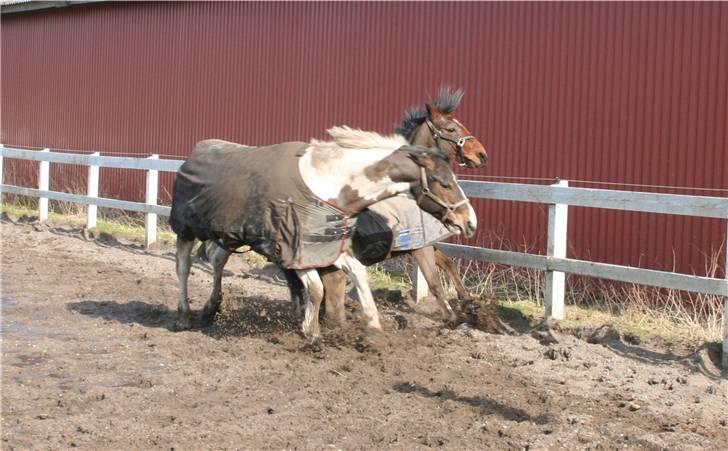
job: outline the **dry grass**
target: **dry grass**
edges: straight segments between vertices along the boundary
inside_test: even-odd
[[[100,208],[97,217],[97,225],[92,231],[101,234],[107,234],[117,238],[138,242],[144,242],[144,215],[133,215],[119,210],[105,209]],[[81,228],[86,226],[86,214],[85,207],[75,208],[76,207],[54,206],[49,202],[48,224],[52,226],[71,226]],[[37,202],[23,202],[19,204],[14,204],[4,201],[0,211],[13,215],[19,218],[24,216],[29,217],[38,217]],[[157,240],[163,244],[171,244],[175,242],[175,236],[162,217],[158,222],[158,229]]]
[[[620,331],[640,336],[653,336],[673,341],[703,342],[722,341],[723,303],[722,297],[639,285],[614,282],[569,275],[567,281],[565,317],[561,325],[568,328],[577,326],[596,327],[606,324],[611,324]],[[477,265],[469,261],[460,261],[466,286],[478,298],[496,297],[502,305],[517,309],[534,318],[542,318],[544,313],[543,293],[544,273],[536,270],[495,265]],[[716,254],[710,258],[708,268],[704,276],[715,277],[718,269]],[[454,296],[454,290],[448,281],[444,280],[449,293]]]

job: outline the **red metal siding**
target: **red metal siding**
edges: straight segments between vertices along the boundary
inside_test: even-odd
[[[421,102],[444,81],[467,89],[459,116],[489,149],[492,164],[485,171],[463,170],[463,176],[556,177],[573,180],[709,188],[715,191],[660,189],[655,191],[726,196],[728,185],[728,3],[293,3],[168,3],[100,4],[2,16],[2,142],[7,144],[184,157],[198,139],[214,137],[255,144],[322,137],[327,126],[341,123],[388,133],[407,105]],[[570,209],[570,255],[615,263],[702,272],[706,255],[720,247],[724,229],[720,221],[578,208]],[[475,202],[482,224],[476,241],[488,245],[495,234],[515,245],[544,246],[546,206],[479,200]],[[101,175],[104,195],[140,199],[145,178],[129,171],[104,170]],[[164,176],[162,192],[171,188],[172,176]],[[614,189],[649,189],[614,185]],[[604,186],[573,182],[573,186]]]

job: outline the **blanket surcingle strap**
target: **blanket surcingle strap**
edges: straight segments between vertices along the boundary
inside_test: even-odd
[[[178,172],[174,185],[172,210],[169,221],[174,232],[184,239],[214,240],[230,251],[246,244],[273,262],[285,268],[300,269],[330,266],[342,253],[357,221],[340,210],[316,197],[308,188],[301,177],[298,165],[299,158],[306,150],[308,143],[294,142],[265,147],[249,147],[220,140],[208,140],[200,142]]]

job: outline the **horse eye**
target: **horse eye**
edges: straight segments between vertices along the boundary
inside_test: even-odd
[[[432,180],[438,183],[443,187],[447,189],[449,189],[451,185],[450,182],[443,178],[439,176],[435,175]]]
[[[450,125],[446,127],[446,131],[453,133],[457,131],[457,127],[453,125]]]

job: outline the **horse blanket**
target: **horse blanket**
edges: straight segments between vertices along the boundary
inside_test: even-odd
[[[311,144],[300,142],[293,142],[264,147],[251,147],[220,140],[206,140],[200,142],[178,172],[174,183],[172,208],[169,222],[174,232],[184,239],[214,240],[228,250],[233,250],[243,245],[247,245],[273,262],[285,268],[304,269],[330,266],[344,250],[356,220],[315,196],[304,183],[299,170],[299,158]]]
[[[439,220],[430,214],[420,209],[416,202],[410,195],[399,195],[378,202],[371,205],[357,216],[357,228],[353,236],[353,249],[356,257],[363,263],[367,265],[374,264],[387,258],[392,251],[404,251],[422,248],[443,240],[453,235]]]

